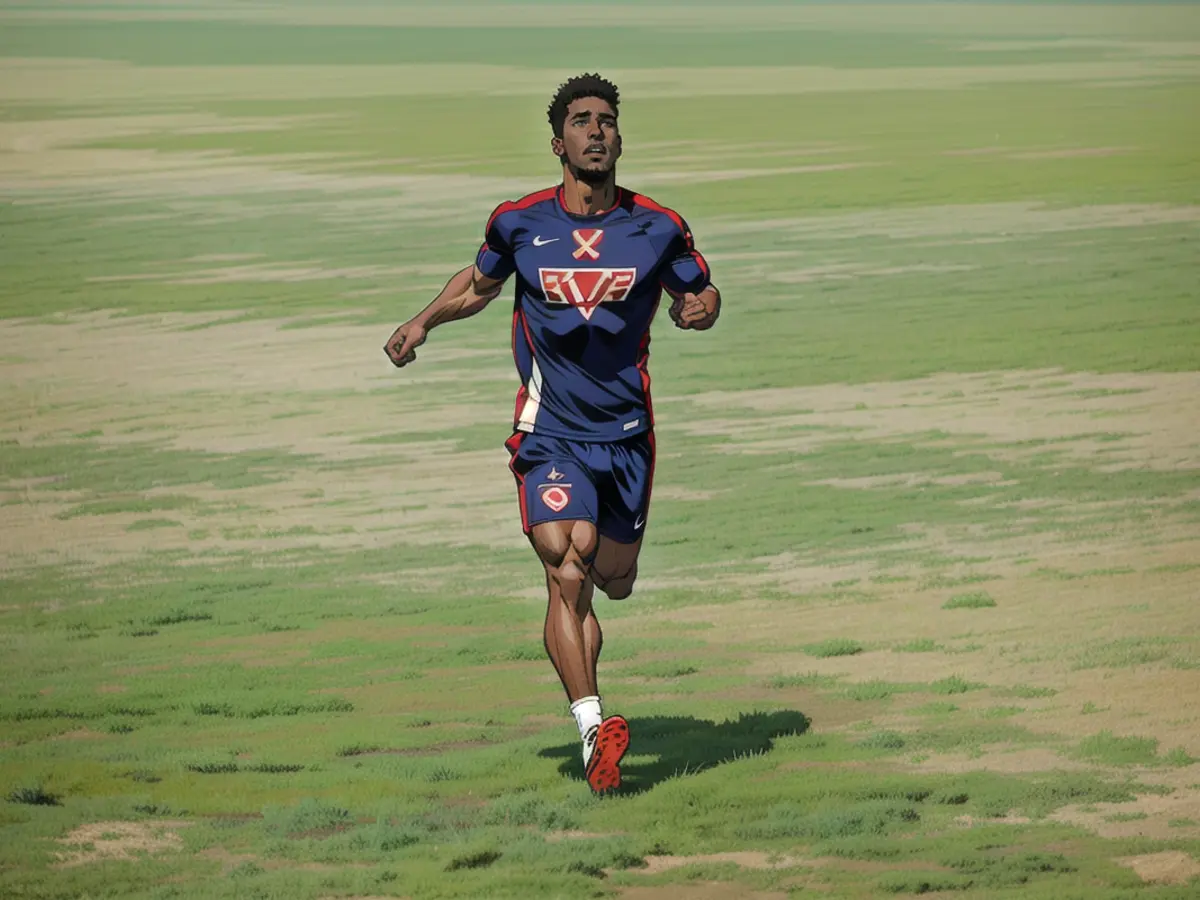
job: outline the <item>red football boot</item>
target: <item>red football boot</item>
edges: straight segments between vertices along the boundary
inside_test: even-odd
[[[593,734],[589,736],[592,742],[592,750],[586,764],[586,778],[592,790],[598,793],[618,788],[621,782],[619,763],[629,746],[629,726],[622,716],[610,716],[602,721]]]

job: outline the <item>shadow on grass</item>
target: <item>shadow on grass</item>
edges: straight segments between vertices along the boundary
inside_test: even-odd
[[[740,714],[737,719],[717,723],[691,717],[634,717],[628,719],[631,739],[630,746],[622,765],[622,786],[616,793],[622,795],[641,793],[676,775],[691,774],[745,757],[770,752],[777,737],[804,734],[810,726],[810,719],[799,711],[778,711],[770,713]],[[559,772],[579,780],[584,778],[578,742],[543,749],[538,755],[549,758],[563,758]],[[656,757],[651,761],[640,761],[643,756]]]

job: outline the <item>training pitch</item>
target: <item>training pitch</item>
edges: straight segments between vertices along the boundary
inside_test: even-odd
[[[0,3],[0,896],[11,898],[322,898],[863,898],[923,893],[954,898],[1196,898],[1200,884],[1200,7],[1189,4],[598,4]],[[382,343],[473,257],[492,208],[558,180],[544,111],[558,83],[588,70],[622,88],[620,182],[684,214],[725,298],[712,332],[679,332],[660,314],[650,349],[659,460],[639,583],[628,601],[598,599],[604,708],[629,719],[633,740],[620,793],[594,798],[582,778],[577,731],[543,646],[544,576],[524,538],[506,449],[517,379],[510,351],[511,287],[481,315],[434,331],[412,367],[393,369]]]

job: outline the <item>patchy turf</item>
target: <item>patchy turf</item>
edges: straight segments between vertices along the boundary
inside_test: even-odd
[[[697,6],[688,45],[679,43],[675,7],[572,8],[573,25],[621,26],[619,48],[600,60],[623,87],[624,181],[685,212],[728,298],[722,323],[706,336],[656,329],[653,356],[659,459],[649,537],[634,597],[597,603],[605,635],[600,678],[607,707],[628,716],[634,740],[618,795],[594,799],[584,788],[575,729],[541,643],[544,586],[520,530],[503,441],[515,387],[502,308],[437,333],[402,375],[385,362],[382,340],[462,264],[494,204],[552,181],[536,111],[576,52],[538,6],[477,7],[467,28],[429,4],[0,10],[0,182],[6,195],[0,328],[0,643],[6,692],[0,703],[0,893],[22,896],[239,897],[866,897],[929,893],[967,898],[1193,896],[1200,876],[1200,719],[1181,699],[1200,691],[1195,577],[1200,544],[1197,318],[1195,126],[1178,112],[1195,101],[1200,21],[1187,6],[876,7],[869,17],[830,6]],[[495,30],[556,51],[534,67],[495,56]],[[476,150],[481,121],[517,123],[489,130],[489,153]]]

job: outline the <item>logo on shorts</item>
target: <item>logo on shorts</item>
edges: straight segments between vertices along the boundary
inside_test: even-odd
[[[564,477],[563,473],[559,473],[553,466],[552,469],[546,476],[550,481],[555,482],[560,481]]]
[[[541,286],[547,302],[553,304],[565,304],[576,307],[585,319],[589,319],[599,303],[623,301],[635,282],[637,275],[637,268],[604,268],[570,269],[539,268]]]
[[[555,512],[561,512],[570,502],[569,485],[543,485],[539,487],[541,499],[545,505]]]

